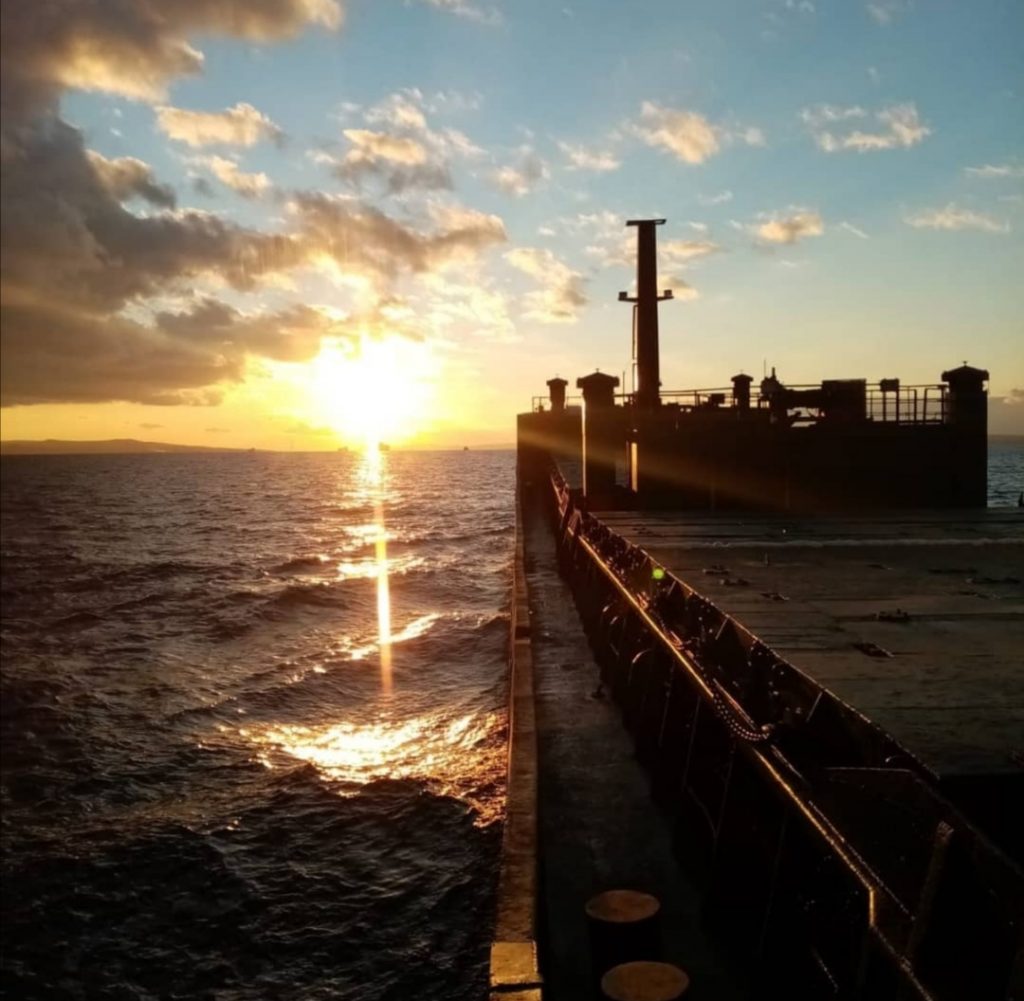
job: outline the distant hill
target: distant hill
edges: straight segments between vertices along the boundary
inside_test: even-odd
[[[199,446],[143,441],[128,438],[94,441],[80,441],[51,439],[41,440],[14,440],[0,441],[0,454],[7,455],[72,454],[136,454],[205,452],[212,453],[241,452],[245,449]]]

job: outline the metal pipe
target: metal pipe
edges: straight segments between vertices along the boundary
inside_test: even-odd
[[[634,344],[634,358],[637,374],[636,398],[638,407],[648,410],[655,410],[660,404],[660,372],[658,310],[659,301],[673,297],[670,290],[660,296],[658,292],[657,275],[656,226],[664,224],[664,219],[627,220],[626,225],[636,227],[638,232],[637,259],[636,296],[630,296],[625,292],[619,293],[619,300],[635,303]]]

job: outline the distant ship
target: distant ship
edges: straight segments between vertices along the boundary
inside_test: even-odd
[[[383,442],[379,442],[377,447],[379,451],[384,452],[388,452],[391,450],[391,446],[387,443]]]

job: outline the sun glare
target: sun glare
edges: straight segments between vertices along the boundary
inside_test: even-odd
[[[428,419],[433,397],[434,363],[428,346],[396,335],[377,339],[364,335],[358,343],[327,342],[311,364],[311,388],[317,417],[345,439],[373,447],[380,443],[412,438]]]

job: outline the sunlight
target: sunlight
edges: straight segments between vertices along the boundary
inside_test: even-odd
[[[373,495],[374,501],[375,549],[377,589],[378,645],[379,650],[382,691],[388,696],[392,688],[392,653],[391,614],[387,548],[387,533],[385,528],[383,503],[386,490],[385,476],[387,459],[385,454],[375,447],[367,447],[364,455],[363,475]]]
[[[475,711],[467,713],[443,711],[402,719],[384,717],[372,722],[359,723],[347,721],[323,725],[280,724],[238,729],[238,734],[255,746],[260,763],[270,769],[287,764],[288,759],[309,762],[328,780],[359,786],[382,779],[413,779],[430,782],[436,792],[462,799],[475,811],[474,822],[483,826],[500,817],[502,809],[501,781],[506,761],[506,748],[501,736],[503,720],[499,713]]]
[[[345,439],[358,442],[372,450],[379,444],[413,437],[428,417],[434,398],[435,363],[427,344],[392,335],[379,339],[363,335],[357,343],[326,340],[319,354],[310,364],[310,387],[317,420],[324,422]]]

